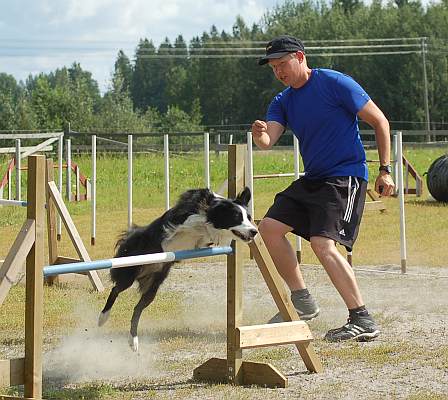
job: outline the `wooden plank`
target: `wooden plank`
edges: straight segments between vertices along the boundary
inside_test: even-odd
[[[227,256],[227,378],[229,383],[240,385],[243,383],[242,358],[242,350],[236,340],[236,328],[241,325],[243,304],[243,272],[242,243],[238,241],[233,241],[232,246],[234,250],[232,254]],[[228,155],[229,159],[228,170],[228,191],[229,197],[235,198],[239,192],[244,188],[244,179],[245,145],[229,145]]]
[[[10,289],[18,277],[23,268],[27,256],[34,243],[35,235],[35,221],[29,218],[23,225],[4,261],[0,268],[0,305],[3,303]]]
[[[0,139],[42,139],[63,136],[64,132],[53,132],[51,133],[14,133],[0,134]]]
[[[287,378],[274,367],[270,364],[247,361],[243,361],[241,366],[243,376],[242,380],[242,384],[247,385],[257,385],[272,388],[286,388],[288,383]],[[196,368],[193,373],[193,378],[198,381],[218,383],[229,383],[227,379],[227,359],[212,358]]]
[[[295,177],[295,173],[278,173],[274,174],[263,174],[255,175],[254,174],[253,179],[263,179],[278,178],[291,177]]]
[[[364,210],[367,211],[385,211],[386,209],[385,205],[384,204],[382,201],[368,201],[366,202],[365,203]]]
[[[46,199],[47,209],[46,207],[47,215],[47,234],[48,238],[49,260],[49,265],[54,265],[58,257],[57,233],[56,218],[56,209],[53,201],[49,193],[48,188],[46,191]],[[47,183],[53,181],[54,181],[54,176],[53,159],[46,159],[46,173],[45,175]],[[50,285],[55,284],[60,282],[58,276],[51,276],[45,278],[45,282]]]
[[[24,378],[24,372],[25,358],[16,358],[18,359],[4,360],[0,360],[0,387],[7,387],[12,386],[23,385],[25,381]]]
[[[59,256],[56,260],[54,264],[54,265],[67,264],[71,263],[75,263],[83,261],[83,260],[78,259],[69,257]]]
[[[15,147],[2,147],[4,148],[0,148],[0,154],[6,154],[15,153],[16,149]],[[53,146],[47,146],[43,148],[42,147],[41,151],[46,152],[51,151],[53,150]],[[22,149],[20,150],[27,151],[35,148],[33,147],[35,146],[24,146],[20,148]]]
[[[244,385],[256,385],[265,387],[270,388],[286,388],[288,384],[288,379],[275,367],[268,363],[253,362],[249,361],[243,361],[243,377]]]
[[[0,395],[0,400],[43,400],[41,399],[32,398],[26,397],[18,397],[14,396]]]
[[[193,377],[195,380],[208,382],[221,383],[227,383],[227,360],[218,358],[211,358],[193,370]]]
[[[55,182],[48,182],[48,191],[58,211],[74,246],[79,256],[82,261],[92,261],[85,247],[73,221],[63,201],[62,197],[57,188]],[[104,287],[96,271],[89,271],[88,276],[95,289],[100,292],[104,291]]]
[[[81,260],[86,261],[91,261],[90,257],[85,247],[74,223],[65,205],[54,181],[48,182],[49,193],[67,230],[73,244],[77,253]]]
[[[271,324],[238,327],[236,330],[236,339],[242,349],[288,344],[304,341],[311,341],[313,337],[307,324],[303,321],[293,321],[291,322],[287,322]]]
[[[26,300],[25,323],[25,377],[24,396],[32,398],[42,398],[42,328],[43,306],[43,276],[44,254],[45,204],[45,156],[31,156],[27,159],[29,168],[28,177],[27,202],[27,218],[35,220],[35,237],[33,246],[31,248],[26,261]]]
[[[20,157],[23,158],[25,158],[39,151],[42,151],[44,148],[58,140],[58,137],[52,137],[54,138],[50,138],[41,143],[22,153]]]
[[[369,198],[373,201],[379,201],[380,199],[379,195],[373,190],[368,188],[366,193]]]
[[[249,242],[249,247],[253,254],[258,266],[284,321],[286,322],[299,320],[299,317],[289,297],[282,279],[276,268],[270,255],[259,233],[250,244]],[[312,343],[301,343],[295,344],[308,370],[312,372],[321,372],[323,369],[320,361],[314,351]]]

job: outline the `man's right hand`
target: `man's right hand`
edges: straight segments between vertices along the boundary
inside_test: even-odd
[[[265,133],[267,133],[267,124],[265,121],[259,120],[257,120],[253,122],[252,127],[252,136],[255,138],[259,138]]]

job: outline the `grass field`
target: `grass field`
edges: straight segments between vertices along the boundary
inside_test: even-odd
[[[114,243],[119,233],[127,227],[127,162],[124,156],[99,156],[97,178],[97,246],[90,250],[94,258],[107,258],[112,255]],[[419,265],[438,266],[445,265],[448,258],[448,248],[441,246],[448,234],[448,205],[432,201],[426,188],[426,178],[423,197],[416,197],[411,195],[406,198],[406,224],[408,259],[409,265]],[[358,240],[354,251],[355,263],[364,265],[400,264],[399,233],[399,214],[398,199],[383,199],[387,208],[387,212],[365,212]],[[133,219],[136,224],[146,224],[162,212],[164,205],[164,180],[163,159],[160,155],[148,154],[136,155],[134,162]],[[204,176],[203,157],[199,155],[177,156],[173,154],[170,161],[171,203],[175,201],[181,192],[190,188],[204,186]],[[25,209],[2,207],[0,211],[0,257],[6,254],[25,217]],[[254,161],[255,174],[293,172],[293,158],[291,152],[255,152]],[[255,207],[255,217],[260,219],[272,202],[274,194],[288,185],[290,178],[256,180],[254,189]],[[448,149],[438,148],[425,150],[408,150],[404,153],[422,176],[427,171],[432,161]],[[90,202],[80,202],[67,205],[85,241],[89,243],[90,231]],[[224,153],[219,157],[211,156],[211,184],[213,189],[217,191],[226,178],[227,172],[227,160]],[[91,176],[91,164],[89,156],[74,157],[74,161],[81,165],[81,171],[87,176]],[[318,263],[305,244],[304,249],[304,263]],[[370,164],[371,188],[376,174],[377,164]],[[368,158],[373,159],[377,158],[375,151],[369,151]],[[25,187],[25,178],[21,187]]]
[[[309,324],[315,339],[316,350],[324,365],[324,374],[308,375],[294,347],[290,346],[245,351],[245,359],[270,362],[288,375],[290,389],[236,388],[225,385],[205,385],[191,381],[192,370],[208,358],[225,356],[225,266],[223,257],[176,266],[153,304],[143,315],[140,332],[141,350],[137,357],[127,347],[128,321],[137,296],[134,290],[124,292],[115,306],[109,324],[100,329],[96,327],[96,319],[108,293],[93,293],[84,277],[73,278],[63,285],[45,289],[44,335],[44,397],[48,399],[188,399],[353,399],[357,398],[376,399],[439,400],[448,398],[448,334],[446,329],[448,268],[448,250],[445,244],[448,233],[448,205],[432,201],[425,186],[423,197],[407,196],[406,215],[408,247],[408,276],[398,275],[400,260],[398,200],[393,198],[383,200],[388,211],[365,213],[354,253],[354,262],[361,289],[384,332],[377,341],[367,344],[352,343],[328,344],[321,339],[327,330],[343,323],[346,312],[337,294],[306,243],[303,248],[304,274],[321,307],[321,316]],[[101,156],[98,161],[98,209],[97,246],[90,246],[90,203],[69,203],[69,209],[92,258],[110,258],[116,239],[127,223],[127,163],[124,157]],[[164,210],[163,158],[155,155],[137,155],[134,162],[134,222],[145,225]],[[0,360],[23,355],[24,333],[24,286],[20,284],[13,288],[0,310]],[[244,321],[248,324],[262,323],[275,313],[275,307],[255,264],[245,252],[245,271]],[[171,159],[171,196],[173,200],[187,188],[203,186],[203,160],[201,156],[173,155]],[[0,209],[0,259],[4,258],[25,218],[24,209],[4,207]],[[287,152],[257,153],[254,160],[255,173],[291,172],[293,168],[292,154]],[[290,179],[258,180],[255,185],[255,215],[260,218],[271,203],[274,193],[286,186]],[[405,154],[421,175],[427,171],[432,161],[447,149],[419,150],[408,149]],[[227,177],[227,160],[225,154],[211,159],[212,188],[216,190]],[[90,156],[73,157],[85,175],[90,176]],[[59,249],[63,256],[76,256],[65,233]],[[16,394],[16,389],[0,389],[0,393]],[[376,269],[376,274],[364,273],[360,268]],[[106,273],[101,273],[106,286],[110,287]],[[371,165],[371,176],[375,176],[376,165]],[[368,158],[377,158],[374,152],[369,152]]]

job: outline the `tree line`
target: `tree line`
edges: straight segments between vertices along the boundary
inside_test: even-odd
[[[285,33],[297,36],[304,41],[310,67],[332,68],[351,75],[362,85],[391,121],[393,129],[425,129],[428,109],[433,129],[448,129],[448,0],[423,5],[420,1],[397,0],[386,3],[374,0],[368,5],[358,0],[310,1],[287,1],[267,11],[259,23],[247,26],[241,17],[237,17],[231,32],[219,32],[215,26],[192,39],[188,44],[180,34],[172,43],[167,37],[157,48],[150,38],[142,38],[137,45],[132,59],[121,49],[117,55],[109,88],[103,95],[89,71],[83,70],[79,62],[47,74],[30,75],[25,82],[18,82],[10,75],[0,72],[0,130],[60,129],[70,123],[73,130],[85,132],[153,132],[198,131],[215,126],[229,126],[247,128],[254,119],[263,119],[268,105],[274,95],[282,89],[282,85],[276,81],[269,67],[259,67],[256,58],[264,53],[264,44],[274,36]]]

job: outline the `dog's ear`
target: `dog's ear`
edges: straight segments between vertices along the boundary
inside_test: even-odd
[[[244,206],[247,206],[251,198],[251,193],[249,187],[246,186],[241,193],[240,192],[235,200],[236,204],[237,203]]]

